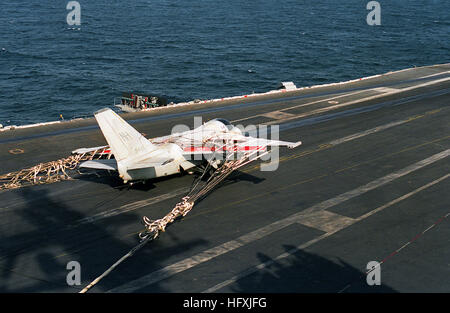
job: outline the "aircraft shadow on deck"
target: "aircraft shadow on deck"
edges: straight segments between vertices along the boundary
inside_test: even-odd
[[[109,185],[120,190],[127,189],[132,189],[144,191],[148,191],[157,188],[157,184],[161,182],[178,179],[181,177],[188,177],[187,173],[155,178],[147,181],[135,183],[131,185],[122,183],[123,182],[116,172],[102,171],[84,171],[86,172],[81,172],[75,175],[75,179],[96,183]],[[235,171],[220,184],[219,187],[243,181],[251,182],[255,184],[259,184],[265,180],[265,178],[261,178],[241,171]],[[195,173],[192,180],[196,180],[200,179],[201,173]],[[207,175],[201,180],[206,181],[209,176]]]
[[[136,232],[143,227],[139,224],[140,216],[132,212],[122,213],[120,217],[103,223],[87,223],[71,228],[70,223],[88,217],[83,212],[71,207],[69,202],[58,196],[50,196],[48,189],[34,189],[31,187],[18,190],[26,203],[1,215],[4,222],[0,231],[0,293],[68,292],[78,292],[126,253],[138,242],[137,235],[135,243],[126,240],[127,236],[119,229],[136,223]],[[99,284],[99,289],[93,288],[92,292],[105,291],[138,277],[149,270],[161,267],[159,263],[177,251],[188,251],[196,246],[208,244],[204,239],[182,240],[175,236],[166,237],[170,245],[155,242],[147,246],[114,271]],[[69,272],[66,268],[68,261],[80,262],[82,282],[81,286],[67,286],[66,278]],[[167,292],[170,291],[154,283],[154,292]],[[8,218],[14,223],[8,226]]]
[[[384,284],[381,277],[381,285],[368,285],[366,281],[366,274],[363,270],[356,268],[342,260],[336,263],[321,256],[310,253],[303,250],[296,250],[294,246],[290,245],[283,245],[284,250],[289,253],[295,250],[289,257],[281,260],[276,260],[262,253],[258,253],[257,256],[260,262],[270,264],[264,268],[250,275],[237,280],[230,288],[231,292],[244,293],[248,292],[257,293],[337,293],[341,292],[346,293],[394,293],[399,292]]]
[[[118,229],[139,219],[134,213],[125,213],[111,223],[89,223],[68,231],[64,226],[71,220],[79,220],[86,217],[83,213],[70,207],[66,202],[49,195],[47,190],[33,190],[33,188],[24,188],[20,192],[26,202],[20,209],[14,211],[23,221],[22,229],[16,227],[12,235],[2,231],[3,235],[0,239],[0,244],[3,249],[0,258],[0,292],[76,292],[80,289],[67,286],[65,282],[67,273],[66,264],[67,260],[77,260],[82,266],[82,287],[100,274],[114,262],[131,248],[130,243],[125,243],[118,233],[111,233],[111,229]],[[365,272],[341,260],[337,263],[302,250],[298,250],[282,261],[272,259],[260,251],[257,256],[260,263],[271,262],[269,266],[237,281],[230,288],[232,292],[293,293],[335,293],[349,286],[344,292],[359,293],[379,292],[384,293],[392,293],[396,291],[383,283],[379,286],[367,286]],[[100,289],[94,288],[92,292],[109,290],[161,267],[161,262],[177,252],[192,249],[198,246],[207,246],[208,241],[201,238],[184,241],[176,236],[175,229],[173,234],[150,244],[120,266],[99,284]],[[171,292],[170,287],[163,287],[158,282],[139,292]],[[13,269],[18,266],[22,267],[25,258],[29,268],[23,273]],[[54,249],[68,253],[67,257],[59,258]],[[253,175],[237,175],[237,177],[253,180]],[[284,250],[292,252],[295,247],[284,244]],[[17,287],[14,282],[18,278],[19,282]]]

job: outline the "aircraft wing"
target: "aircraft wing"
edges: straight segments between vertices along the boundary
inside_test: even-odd
[[[295,148],[302,144],[302,141],[293,142],[274,140],[249,136],[245,136],[240,134],[232,133],[222,133],[212,138],[210,142],[219,142],[223,141],[228,142],[234,142],[235,147],[253,147],[254,149],[259,148],[271,146],[285,146],[291,149]]]
[[[247,140],[237,144],[237,146],[266,146],[264,147],[271,146],[285,146],[291,149],[295,148],[302,144],[301,140],[297,142],[293,142],[274,140],[267,139],[263,138],[247,137],[245,138],[249,138]]]
[[[246,140],[242,139],[234,142],[227,145],[224,145],[222,141],[210,142],[204,145],[195,146],[187,146],[183,147],[183,156],[188,157],[195,155],[199,155],[201,154],[205,156],[211,155],[215,153],[234,152],[262,151],[266,151],[268,146],[285,146],[291,149],[298,147],[302,143],[301,141],[295,142],[291,142],[274,140],[270,140],[262,138],[246,137],[245,136]]]
[[[230,142],[233,141],[236,146],[266,146],[264,147],[271,146],[285,146],[291,149],[297,147],[303,143],[301,141],[295,142],[282,141],[276,140],[272,140],[263,138],[259,138],[250,136],[245,136],[241,134],[223,132],[225,133],[218,133],[209,141],[213,142],[217,141],[221,141],[221,140]]]

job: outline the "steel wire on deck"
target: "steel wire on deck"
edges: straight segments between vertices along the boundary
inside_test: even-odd
[[[177,218],[186,216],[192,209],[195,203],[205,196],[234,171],[243,166],[249,163],[257,160],[268,153],[267,150],[260,154],[257,154],[267,148],[263,146],[254,151],[245,153],[242,157],[236,160],[230,160],[234,153],[229,153],[222,164],[208,179],[201,187],[199,183],[206,174],[212,165],[209,162],[198,181],[190,191],[187,196],[183,197],[181,202],[177,203],[172,211],[162,218],[154,221],[145,216],[142,218],[146,229],[139,233],[140,243],[134,247],[117,261],[102,274],[95,279],[83,289],[79,293],[85,293],[110,273],[121,263],[134,254],[149,242],[156,239],[165,230],[168,225],[174,222]],[[236,147],[227,143],[222,147]]]
[[[261,147],[251,152],[248,152],[236,160],[231,160],[235,153],[228,153],[223,163],[208,179],[201,187],[199,183],[208,171],[211,166],[209,162],[199,180],[190,191],[187,196],[183,197],[181,202],[177,203],[170,213],[158,220],[152,220],[145,216],[143,218],[143,222],[146,229],[139,234],[140,239],[144,240],[151,236],[153,240],[159,236],[160,232],[164,232],[167,226],[175,221],[177,218],[186,216],[192,209],[195,203],[212,191],[217,185],[223,181],[233,172],[239,168],[253,161],[255,161],[268,153],[267,151],[261,154],[257,154],[261,151],[267,147]],[[235,147],[233,145],[228,143],[219,148],[219,149]]]
[[[32,167],[9,173],[0,175],[0,191],[5,190],[15,189],[27,186],[54,183],[60,181],[73,179],[68,171],[75,170],[80,162],[101,158],[104,155],[107,148],[103,148],[91,152],[80,154],[71,155],[66,158],[61,159],[38,164]]]
[[[200,183],[212,167],[211,162],[209,162],[199,179],[193,186],[187,196],[183,197],[181,202],[177,203],[175,207],[163,218],[153,221],[144,216],[143,221],[145,226],[145,230],[139,233],[140,243],[132,249],[81,291],[82,294],[86,292],[121,263],[139,250],[148,242],[157,238],[161,232],[164,232],[167,226],[174,222],[177,218],[186,216],[192,209],[195,203],[204,197],[216,187],[221,182],[227,178],[232,172],[245,165],[260,158],[269,152],[259,153],[267,147],[260,147],[255,151],[243,153],[237,160],[231,160],[235,154],[236,148],[232,141],[227,141],[221,147],[217,147],[217,144],[213,144],[214,151],[226,151],[225,161],[214,171],[204,184]],[[69,171],[76,170],[80,162],[97,159],[101,159],[106,154],[108,159],[112,157],[108,147],[102,147],[101,149],[75,154],[59,160],[42,163],[35,166],[6,174],[0,175],[0,191],[15,189],[27,186],[55,183],[55,182],[73,179]],[[203,146],[206,142],[197,142]]]

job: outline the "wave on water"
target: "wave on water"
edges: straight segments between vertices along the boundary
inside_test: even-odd
[[[81,26],[69,26],[66,22],[66,4],[47,0],[32,0],[21,6],[7,2],[1,3],[0,28],[0,125],[23,125],[57,120],[61,114],[67,119],[79,116],[91,116],[97,109],[113,104],[113,99],[125,91],[138,91],[161,95],[176,103],[198,99],[209,99],[263,92],[273,89],[282,81],[293,81],[298,87],[337,82],[413,67],[450,62],[450,42],[449,1],[408,1],[382,2],[382,25],[370,26],[366,24],[367,9],[362,1],[352,0],[343,3],[334,1],[261,0],[255,3],[238,0],[188,2],[177,0],[168,2],[137,0],[129,3],[100,0],[81,3]]]

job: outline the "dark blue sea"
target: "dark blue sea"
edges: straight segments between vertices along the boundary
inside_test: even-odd
[[[450,0],[381,0],[381,26],[369,26],[366,21],[368,1],[354,0],[286,0],[282,1],[268,0],[141,0],[127,1],[103,0],[79,1],[81,9],[81,25],[67,25],[67,0],[30,0],[26,1],[0,1],[0,125],[19,125],[58,120],[61,113],[65,119],[92,115],[94,111],[113,103],[113,98],[125,91],[139,91],[161,95],[174,102],[232,96],[275,89],[280,81],[293,81],[298,87],[343,81],[405,68],[450,62]]]

